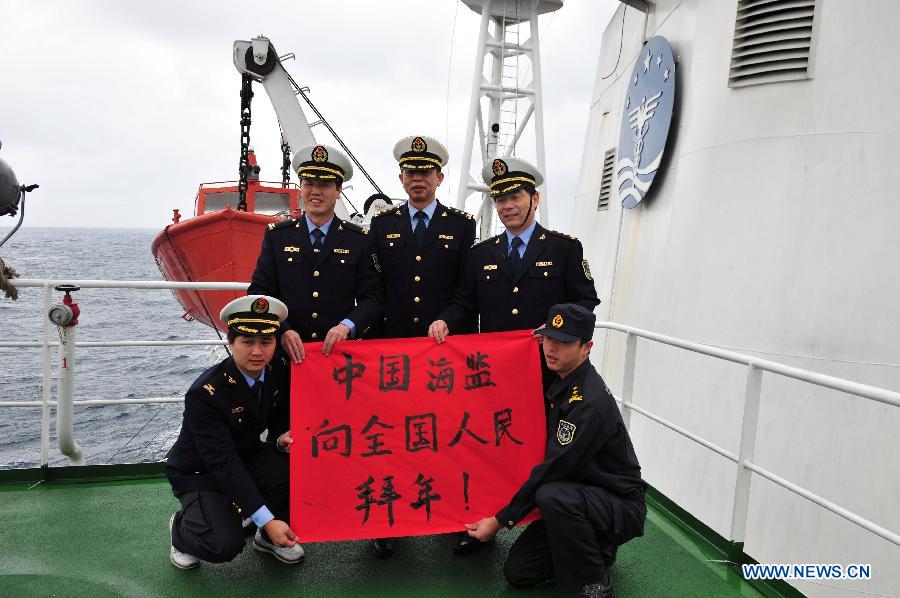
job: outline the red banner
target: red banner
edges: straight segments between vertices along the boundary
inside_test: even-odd
[[[464,525],[493,514],[508,503],[535,465],[543,459],[546,433],[538,346],[527,331],[451,336],[442,346],[427,338],[339,342],[329,358],[321,354],[321,343],[306,343],[306,360],[292,369],[291,396],[291,428],[294,439],[290,456],[291,528],[306,542],[434,534],[465,530]]]

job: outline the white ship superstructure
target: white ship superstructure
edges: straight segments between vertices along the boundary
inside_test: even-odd
[[[599,318],[889,389],[900,389],[899,235],[900,115],[895,105],[900,87],[895,26],[900,20],[900,3],[889,0],[662,0],[650,2],[646,14],[623,3],[604,30],[571,230],[582,240],[600,293]],[[753,462],[891,531],[900,528],[900,408],[773,375],[763,379]],[[900,547],[754,474],[743,541],[745,553],[764,563],[872,563],[872,579],[864,583],[838,580],[790,583],[811,596],[838,596],[848,590],[895,596],[900,590]],[[632,402],[732,452],[740,454],[746,368],[639,340]],[[657,35],[668,39],[676,61],[677,97],[665,154],[651,190],[633,210],[622,207],[619,139],[628,88],[645,40]],[[719,455],[637,414],[630,423],[647,481],[723,536],[731,537],[737,466]],[[599,331],[595,361],[616,394],[620,393],[627,346],[621,333]]]

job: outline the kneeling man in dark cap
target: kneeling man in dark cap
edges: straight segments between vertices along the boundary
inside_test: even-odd
[[[187,392],[180,435],[170,451],[165,472],[182,507],[170,520],[171,542],[170,561],[178,568],[191,569],[203,562],[228,562],[242,552],[245,542],[244,523],[252,522],[258,527],[253,542],[254,549],[274,555],[280,561],[295,565],[303,560],[304,552],[288,523],[289,491],[287,451],[292,440],[289,432],[288,409],[289,401],[287,359],[272,360],[276,345],[276,333],[288,314],[286,306],[277,299],[261,295],[250,295],[232,301],[223,308],[220,318],[228,325],[228,344],[231,356],[203,373]],[[267,442],[260,440],[263,431],[268,431]]]
[[[543,518],[529,524],[512,546],[504,567],[505,577],[513,586],[528,586],[556,578],[561,589],[587,597],[607,597],[613,594],[610,570],[618,546],[642,534],[646,511],[644,495],[646,485],[640,476],[640,466],[620,413],[608,388],[589,360],[595,317],[591,311],[577,304],[558,304],[550,309],[546,325],[534,332],[541,335],[548,368],[557,375],[544,395],[549,407],[545,460],[534,467],[529,477],[507,505],[495,515],[467,525],[469,536],[488,542],[502,527],[512,528],[537,506]]]

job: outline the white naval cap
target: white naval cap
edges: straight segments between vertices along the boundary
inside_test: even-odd
[[[292,167],[300,178],[328,181],[334,181],[340,183],[350,180],[353,174],[352,164],[348,157],[339,149],[320,144],[307,145],[296,152],[292,162]]]
[[[398,161],[401,169],[427,169],[444,167],[449,159],[449,154],[446,148],[437,140],[427,136],[410,136],[402,139],[395,144],[393,151],[394,158]]]
[[[288,307],[281,301],[273,297],[262,295],[248,295],[234,300],[225,305],[220,313],[220,318],[228,327],[232,331],[240,335],[251,336],[258,336],[275,334],[280,327],[280,323],[288,317]]]
[[[542,184],[544,179],[543,174],[531,163],[523,159],[513,156],[497,157],[483,168],[482,175],[484,181],[490,188],[490,195],[494,197],[516,191],[526,185],[530,185],[536,188]]]

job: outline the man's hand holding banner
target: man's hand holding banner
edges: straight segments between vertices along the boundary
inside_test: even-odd
[[[305,542],[422,535],[465,530],[464,524],[494,513],[504,506],[527,478],[533,466],[543,460],[546,432],[538,345],[527,331],[485,334],[452,336],[439,346],[430,338],[394,339],[338,343],[329,357],[322,355],[318,344],[308,344],[304,362],[293,365],[291,380],[291,527]]]

